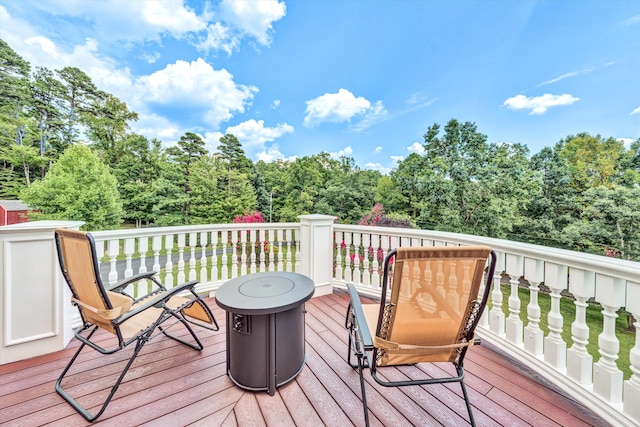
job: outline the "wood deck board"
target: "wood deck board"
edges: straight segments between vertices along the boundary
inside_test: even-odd
[[[294,380],[278,388],[273,398],[264,392],[250,392],[235,386],[226,375],[225,315],[212,298],[207,300],[222,328],[218,332],[195,329],[206,349],[199,353],[165,337],[158,336],[144,347],[103,415],[93,424],[104,426],[142,425],[203,426],[363,426],[364,422],[358,375],[346,362],[348,334],[343,326],[349,295],[338,291],[333,294],[312,299],[307,303],[306,328],[307,353],[304,369]],[[478,426],[511,425],[555,426],[560,425],[607,425],[589,410],[545,385],[504,356],[483,345],[471,349],[467,357],[466,382]],[[79,344],[74,339],[64,351],[0,366],[0,426],[85,426],[90,425],[53,391],[56,379]],[[457,426],[467,423],[467,414],[459,384],[395,388],[386,388],[376,384],[367,372],[365,376],[371,425],[434,425]],[[94,352],[84,350],[64,387],[93,409],[106,394],[118,371],[117,360],[121,364],[128,356],[127,352],[110,356],[96,356]],[[422,375],[439,375],[444,369],[436,363],[380,370],[384,377],[395,380]],[[97,338],[109,343],[109,334],[104,333]],[[181,337],[187,333],[175,331]]]

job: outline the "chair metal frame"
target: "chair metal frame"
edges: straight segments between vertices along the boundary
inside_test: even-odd
[[[480,342],[474,336],[474,332],[487,303],[496,266],[497,258],[496,252],[490,249],[490,254],[487,258],[488,262],[485,272],[484,289],[480,298],[470,299],[474,306],[469,314],[469,321],[464,329],[463,341],[467,343],[459,348],[457,356],[453,362],[457,375],[452,376],[400,381],[388,381],[377,375],[378,367],[376,362],[380,350],[375,344],[367,322],[358,291],[353,283],[347,283],[350,299],[344,326],[349,330],[348,351],[347,361],[351,367],[358,370],[366,426],[370,426],[365,386],[364,369],[368,368],[373,379],[379,384],[386,387],[398,387],[429,384],[439,384],[456,382],[460,384],[467,409],[471,425],[475,427],[475,421],[468,395],[464,382],[465,375],[463,365],[464,359],[470,345]],[[384,259],[382,289],[376,334],[380,335],[385,307],[388,302],[387,291],[391,275],[390,270],[390,264],[399,249],[392,249]],[[352,354],[356,356],[357,363],[352,362]]]
[[[99,266],[94,240],[90,233],[85,233],[72,230],[55,230],[55,238],[59,263],[64,277],[73,295],[72,302],[79,310],[83,324],[75,332],[75,336],[81,344],[60,375],[55,386],[56,392],[87,420],[92,422],[101,416],[113,397],[133,362],[146,343],[160,333],[198,351],[204,348],[190,324],[194,324],[218,332],[219,326],[210,309],[195,291],[196,280],[191,281],[167,290],[158,279],[153,271],[139,274],[126,278],[111,288],[105,288],[99,273]],[[89,244],[94,283],[98,290],[107,309],[115,309],[107,291],[118,293],[131,299],[134,307],[109,321],[118,342],[114,348],[105,348],[90,339],[100,327],[87,319],[84,309],[92,309],[80,301],[76,288],[64,258],[64,244],[61,240],[61,235],[75,235],[71,238],[86,238]],[[113,354],[128,347],[131,343],[135,343],[134,351],[96,414],[91,413],[62,387],[63,380],[86,345],[103,355]],[[121,331],[121,326],[130,319],[152,308],[161,309],[156,320],[130,338],[126,338]],[[152,281],[156,289],[140,298],[136,299],[123,292],[128,286],[142,280]],[[194,342],[186,341],[168,332],[162,324],[171,319],[176,319],[169,327],[181,322],[191,336]],[[200,321],[194,321],[182,312],[195,304],[207,315],[210,325]],[[174,308],[168,307],[167,302],[172,298],[184,293],[191,294],[191,298],[180,299],[181,304]],[[156,330],[161,331],[155,335]]]

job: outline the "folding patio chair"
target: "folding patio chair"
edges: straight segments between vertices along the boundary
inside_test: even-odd
[[[167,290],[155,276],[155,272],[142,273],[128,278],[109,289],[104,286],[99,273],[99,266],[93,237],[88,233],[73,230],[59,229],[54,232],[61,270],[72,294],[72,302],[79,310],[83,324],[74,334],[81,344],[56,382],[56,391],[61,396],[88,421],[94,421],[103,413],[119,386],[128,370],[145,343],[151,339],[156,331],[199,351],[204,348],[190,325],[195,324],[217,332],[219,327],[210,309],[194,289],[196,280]],[[104,355],[112,354],[124,349],[132,343],[136,343],[133,352],[98,412],[92,414],[67,392],[61,385],[63,379],[81,352],[86,345]],[[98,329],[103,329],[116,336],[118,342],[112,347],[104,348],[91,338]],[[168,332],[165,323],[171,319],[175,320],[170,324],[180,323],[185,326],[194,342],[186,341]],[[137,298],[125,294],[125,288],[138,282],[144,283],[145,290],[151,290],[141,297]],[[178,294],[187,294],[187,298]]]
[[[368,367],[375,382],[387,387],[460,382],[471,424],[475,425],[471,407],[464,382],[463,360],[468,349],[474,342],[474,330],[486,305],[496,264],[496,254],[488,247],[480,246],[456,247],[422,247],[400,248],[390,251],[384,262],[381,302],[373,304],[362,304],[356,288],[353,284],[348,284],[350,300],[345,326],[349,329],[349,344],[348,363],[359,372],[365,422],[369,426],[369,419],[363,370]],[[458,375],[438,378],[425,377],[420,379],[401,381],[387,381],[378,375],[378,368],[408,364],[417,364],[424,362],[452,362]],[[485,278],[483,294],[479,295],[484,273]],[[357,357],[357,365],[350,360],[352,353]]]

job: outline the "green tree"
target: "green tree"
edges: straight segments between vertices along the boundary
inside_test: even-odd
[[[108,167],[102,163],[96,154],[89,147],[78,145],[72,145],[63,153],[43,180],[36,182],[30,187],[23,190],[20,195],[21,199],[38,211],[35,218],[42,219],[73,220],[85,221],[84,230],[96,230],[113,228],[119,225],[121,221],[122,207],[117,188],[117,180],[111,173]]]
[[[50,155],[50,160],[57,158],[64,149],[62,144],[63,118],[60,109],[61,96],[64,92],[64,87],[62,83],[56,79],[54,73],[48,69],[43,67],[37,67],[30,84],[32,97],[31,114],[37,122],[38,126],[39,154],[44,157],[48,151]],[[44,177],[45,169],[41,169],[41,177]]]
[[[183,199],[182,216],[184,223],[189,223],[189,197],[191,189],[190,174],[191,165],[197,161],[207,153],[204,142],[200,136],[191,132],[187,132],[180,139],[175,146],[170,147],[166,151],[170,158],[178,165],[179,169],[182,173],[176,183],[182,186],[185,196]]]
[[[381,174],[376,171],[359,169],[352,158],[342,157],[329,168],[330,172],[324,188],[320,190],[315,208],[317,213],[336,216],[341,223],[356,223],[369,208],[374,205],[375,191]]]
[[[581,219],[567,226],[563,231],[563,236],[568,244],[572,245],[574,249],[599,254],[619,257],[627,259],[640,259],[640,188],[631,188],[620,186],[609,187],[605,186],[591,188],[584,192],[584,206]]]
[[[572,179],[571,184],[579,194],[589,188],[601,186],[613,186],[619,177],[619,167],[625,151],[623,143],[613,138],[604,138],[599,135],[592,136],[587,133],[581,133],[574,136],[569,136],[557,144],[555,149],[567,162],[571,171]]]
[[[523,212],[524,220],[514,228],[515,239],[538,244],[552,246],[563,246],[561,235],[563,229],[580,217],[580,209],[575,190],[571,183],[571,172],[566,160],[559,155],[554,149],[546,147],[530,159],[530,168],[541,181],[538,192],[534,193]]]
[[[219,139],[220,143],[217,147],[219,157],[227,164],[229,171],[235,171],[239,173],[244,174],[248,177],[254,190],[258,210],[263,212],[268,210],[270,205],[270,193],[267,189],[263,176],[259,173],[254,164],[246,155],[239,140],[232,134],[226,134]]]
[[[75,67],[67,67],[56,71],[64,86],[64,90],[61,97],[62,99],[61,108],[65,117],[66,123],[63,131],[64,137],[64,141],[69,144],[77,140],[80,133],[78,124],[86,124],[87,120],[96,115],[96,106],[99,102],[106,94],[98,89],[89,76],[81,70]]]
[[[127,105],[114,96],[106,93],[103,97],[94,99],[92,108],[97,114],[86,116],[85,121],[87,128],[86,134],[92,142],[93,147],[99,151],[106,164],[112,167],[114,167],[125,153],[130,121],[137,121],[138,117],[137,113],[129,111]]]
[[[150,140],[140,135],[131,134],[127,136],[123,144],[122,151],[117,162],[112,169],[118,181],[118,187],[123,203],[124,212],[122,217],[127,220],[134,221],[138,228],[144,223],[148,224],[154,221],[153,207],[156,202],[152,196],[153,185],[160,175],[161,163],[167,161],[162,152],[160,140]]]
[[[287,171],[287,175],[282,177],[283,182],[283,186],[282,190],[283,196],[282,204],[279,210],[280,221],[297,221],[299,215],[314,213],[315,206],[320,192],[325,186],[328,176],[330,172],[328,168],[332,161],[327,153],[321,153],[315,156],[298,158],[291,164]]]

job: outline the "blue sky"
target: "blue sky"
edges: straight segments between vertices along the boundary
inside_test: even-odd
[[[359,167],[387,172],[411,152],[420,152],[424,133],[435,122],[443,127],[450,118],[474,122],[491,143],[519,143],[527,145],[533,154],[567,136],[583,132],[631,141],[640,138],[640,2],[628,0],[480,1],[337,0],[257,1],[33,0],[0,0],[0,37],[31,64],[57,69],[70,65],[84,70],[102,90],[113,93],[140,115],[132,130],[172,146],[186,131],[200,134],[214,152],[221,134],[236,134],[251,160],[287,159],[324,152],[352,157]]]

